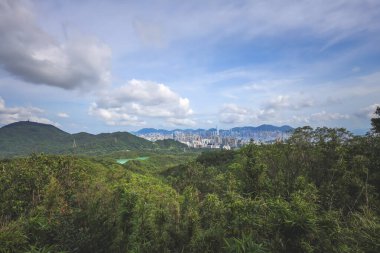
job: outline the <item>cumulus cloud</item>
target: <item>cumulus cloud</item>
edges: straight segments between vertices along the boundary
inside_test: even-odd
[[[167,86],[163,84],[147,81],[137,80],[133,79],[126,84],[122,86],[106,92],[102,94],[97,101],[92,104],[89,111],[90,115],[95,115],[101,117],[108,125],[131,125],[135,126],[144,125],[146,118],[160,118],[173,125],[195,125],[194,121],[188,118],[193,112],[190,106],[189,99],[181,97]]]
[[[307,108],[314,106],[314,100],[301,94],[295,94],[291,96],[289,95],[279,95],[270,99],[267,101],[262,103],[259,109],[253,108],[244,107],[234,104],[224,104],[221,108],[219,112],[220,120],[221,123],[231,124],[248,123],[253,123],[263,121],[268,121],[272,122],[283,123],[283,121],[279,117],[281,112],[301,110]]]
[[[371,105],[370,105],[366,107],[360,109],[359,111],[355,113],[355,117],[356,116],[360,118],[364,118],[369,119],[375,117],[375,112],[377,107],[380,107],[380,104],[376,103]]]
[[[244,107],[234,104],[225,104],[220,110],[219,114],[221,123],[229,124],[250,123],[256,122],[258,120],[266,120],[273,117],[275,112],[273,109],[263,110],[257,110]]]
[[[4,125],[20,121],[24,121],[28,120],[41,123],[50,124],[57,126],[59,126],[59,124],[55,122],[53,122],[46,118],[40,116],[44,112],[42,109],[34,107],[7,107],[4,100],[0,97],[0,124]]]
[[[128,109],[123,107],[103,108],[99,107],[96,103],[94,103],[90,106],[89,113],[91,115],[98,116],[106,122],[106,124],[113,126],[143,126],[147,123],[145,121],[141,120],[135,115],[129,114]]]
[[[90,88],[108,83],[110,78],[109,65],[111,54],[111,50],[105,45],[91,38],[80,37],[61,43],[39,27],[34,14],[28,1],[16,0],[5,0],[0,2],[0,32],[1,36],[0,51],[0,65],[7,71],[17,77],[31,83],[38,84],[43,84],[67,89],[82,88]]]

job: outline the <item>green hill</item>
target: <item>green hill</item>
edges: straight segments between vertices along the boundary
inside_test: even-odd
[[[25,121],[13,123],[0,128],[0,156],[7,157],[7,156],[22,155],[37,152],[60,153],[66,151],[70,146],[70,134],[63,131],[51,125]]]
[[[163,140],[159,140],[155,141],[155,144],[159,147],[165,149],[181,149],[189,147],[186,144],[176,141],[172,139],[165,139]]]
[[[116,132],[114,133],[102,133],[97,135],[93,135],[86,133],[73,134],[71,137],[73,145],[75,140],[75,148],[71,148],[74,152],[90,154],[99,154],[127,150],[136,150],[153,149],[153,143],[149,141],[126,132]]]
[[[3,126],[0,130],[0,157],[22,156],[32,153],[37,153],[41,152],[53,154],[75,153],[78,154],[91,154],[95,155],[108,153],[117,151],[134,150],[168,149],[181,148],[182,144],[175,142],[157,144],[131,134],[127,132],[103,133],[96,135],[83,132],[74,134],[70,134],[61,130],[55,126],[33,122],[26,121],[22,121]]]

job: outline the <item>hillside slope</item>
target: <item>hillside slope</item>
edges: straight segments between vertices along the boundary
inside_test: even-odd
[[[70,146],[70,134],[61,130],[56,127],[51,125],[25,121],[13,123],[0,128],[0,155],[4,157],[17,155],[21,155],[36,152],[61,153],[68,149]]]
[[[104,133],[96,135],[82,132],[75,134],[70,134],[61,130],[55,126],[33,122],[26,121],[22,121],[3,126],[0,130],[0,157],[9,157],[43,152],[53,154],[73,153],[80,154],[102,154],[116,151],[127,150],[137,150],[156,149],[157,145],[149,141],[126,132]]]

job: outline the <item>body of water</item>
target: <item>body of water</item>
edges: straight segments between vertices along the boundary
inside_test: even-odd
[[[121,159],[117,159],[116,162],[120,164],[123,164],[131,160],[146,160],[150,157],[138,157],[136,158]]]

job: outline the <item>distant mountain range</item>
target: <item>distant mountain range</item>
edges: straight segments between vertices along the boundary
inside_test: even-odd
[[[181,149],[187,147],[185,144],[172,140],[161,140],[153,142],[146,140],[135,135],[158,134],[170,135],[177,132],[196,134],[203,136],[215,134],[217,129],[213,128],[209,129],[179,129],[169,130],[149,128],[145,128],[133,133],[124,132],[104,133],[94,135],[84,132],[73,134],[68,133],[52,125],[26,121],[21,121],[4,126],[0,128],[0,157],[8,157],[26,155],[34,152],[38,153],[41,152],[53,154],[65,154],[69,153],[94,155],[126,150],[146,150],[169,149]],[[230,136],[231,134],[243,136],[249,136],[255,133],[264,132],[289,132],[294,129],[289,126],[284,126],[278,127],[270,125],[262,125],[257,127],[238,127],[227,130],[219,130],[220,136]]]
[[[279,132],[286,133],[290,132],[295,129],[290,126],[286,125],[278,127],[276,126],[264,124],[256,127],[251,126],[239,127],[235,127],[227,130],[223,129],[219,129],[219,134],[223,136],[228,135],[247,135],[256,133],[261,132]],[[166,135],[170,135],[176,132],[185,133],[197,134],[203,136],[213,134],[218,130],[216,128],[206,129],[179,129],[169,130],[150,128],[144,128],[132,133],[138,135],[159,134]]]
[[[52,125],[26,121],[21,121],[4,126],[0,128],[0,157],[8,157],[22,155],[26,155],[35,152],[41,152],[55,154],[69,153],[88,154],[102,154],[116,151],[129,150],[146,150],[182,148],[187,146],[174,140],[166,141],[160,141],[152,142],[127,132],[102,133],[95,135],[83,132],[75,134],[70,134]]]

